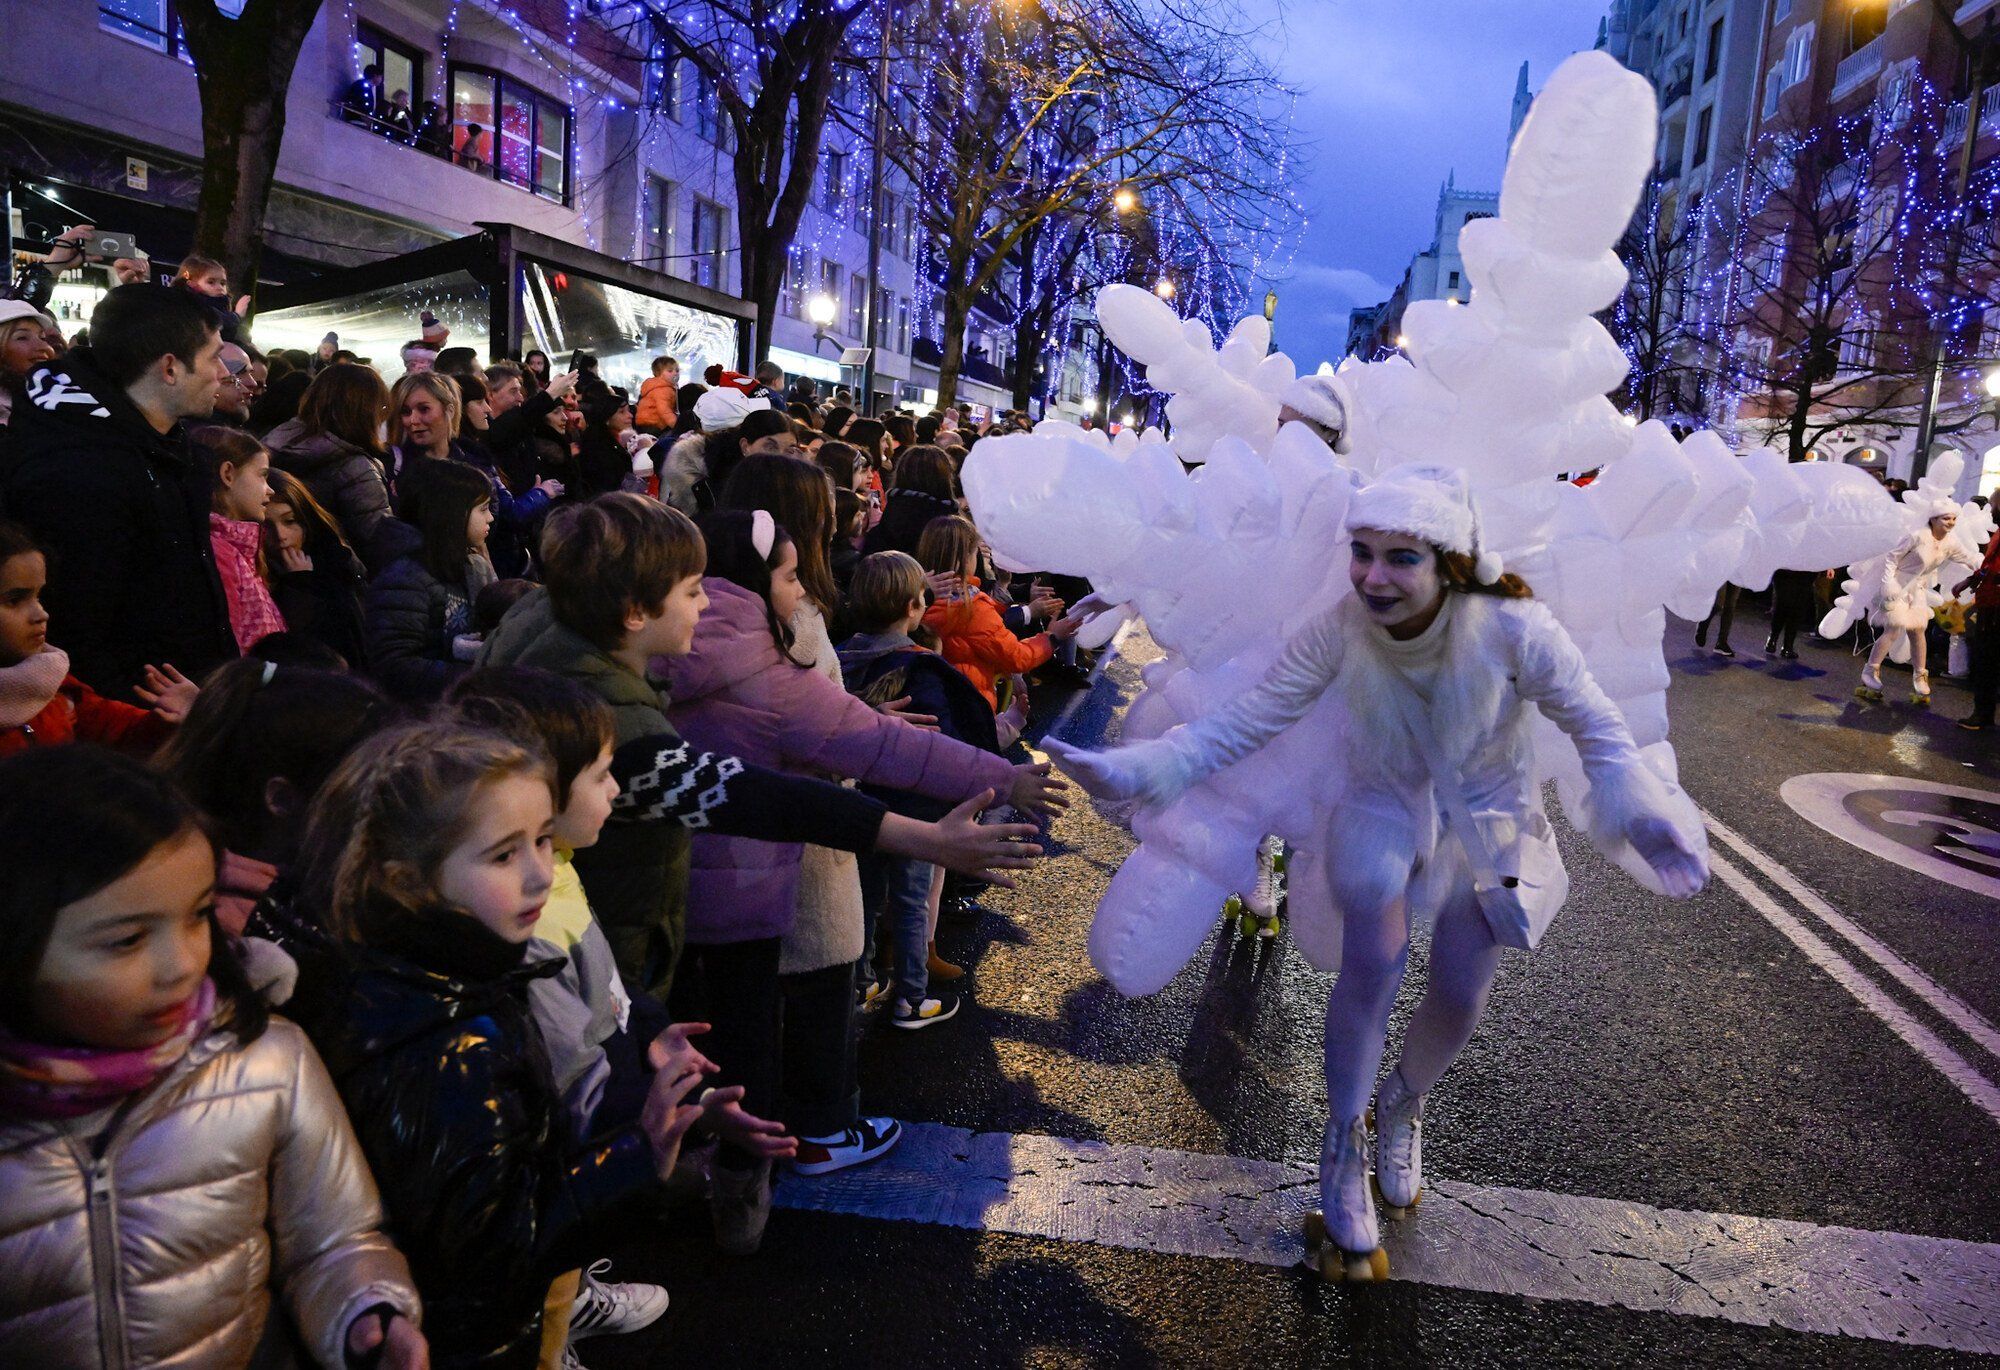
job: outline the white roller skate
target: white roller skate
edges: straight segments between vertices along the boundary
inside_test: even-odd
[[[1915,707],[1928,708],[1931,702],[1931,690],[1927,671],[1918,671],[1913,674],[1912,685],[1912,702]]]
[[[1304,1225],[1309,1260],[1325,1281],[1365,1283],[1386,1280],[1389,1274],[1388,1254],[1382,1249],[1369,1178],[1368,1134],[1364,1117],[1329,1121],[1325,1130],[1320,1170],[1321,1194],[1326,1210],[1308,1214]]]
[[[1276,938],[1280,929],[1280,912],[1286,893],[1286,873],[1287,859],[1282,840],[1274,836],[1268,836],[1258,845],[1258,879],[1246,903],[1240,926],[1242,936],[1255,936],[1267,940]]]
[[[1855,691],[1856,697],[1865,702],[1880,703],[1884,700],[1882,681],[1876,668],[1871,665],[1864,665],[1860,679],[1860,684]]]
[[[1392,1072],[1379,1089],[1371,1119],[1376,1135],[1375,1173],[1377,1186],[1390,1217],[1402,1218],[1422,1197],[1422,1125],[1426,1096],[1410,1093],[1399,1070]]]

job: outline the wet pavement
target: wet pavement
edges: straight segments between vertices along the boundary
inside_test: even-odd
[[[1669,627],[1674,733],[1687,789],[1736,841],[1715,845],[1736,873],[1683,905],[1652,898],[1562,828],[1574,892],[1539,952],[1507,959],[1483,1027],[1430,1100],[1426,1169],[1472,1205],[1490,1191],[1548,1211],[1481,1237],[1439,1208],[1409,1218],[1401,1280],[1361,1290],[1324,1288],[1232,1213],[1205,1224],[1186,1210],[1248,1203],[1288,1224],[1287,1175],[1316,1156],[1323,1113],[1319,1023],[1328,982],[1290,947],[1217,935],[1159,996],[1124,1001],[1095,976],[1084,948],[1091,910],[1132,839],[1082,804],[1055,823],[1052,859],[939,936],[941,953],[969,967],[972,1001],[954,1023],[901,1034],[872,1014],[861,1046],[865,1107],[922,1124],[938,1165],[999,1163],[951,1206],[911,1163],[901,1172],[790,1182],[757,1258],[716,1256],[698,1207],[640,1225],[615,1251],[615,1276],[668,1284],[674,1307],[653,1330],[582,1346],[590,1367],[707,1363],[734,1356],[787,1366],[949,1360],[976,1365],[1628,1364],[1677,1357],[1703,1364],[1962,1364],[1970,1351],[2000,1348],[2000,1186],[2000,904],[1976,887],[1984,866],[1978,799],[1951,799],[1952,823],[1926,830],[1906,783],[1998,793],[1993,735],[1957,731],[1964,692],[1941,680],[1933,711],[1853,701],[1858,662],[1846,648],[1803,644],[1798,664],[1763,658],[1761,618],[1746,602],[1732,662],[1695,649],[1687,625]],[[1112,737],[1149,645],[1139,637],[1087,698],[1038,700],[1072,742]],[[1845,837],[1803,816],[1779,794],[1788,779],[1863,775],[1881,793]],[[1686,1227],[1701,1260],[1617,1247],[1646,1238]],[[1923,850],[1943,845],[1975,889],[1922,874]],[[1613,1238],[1551,1243],[1518,1233],[1529,1220]],[[1420,943],[1390,1032],[1393,1046],[1423,978]],[[1704,1231],[1761,1234],[1716,1253]]]

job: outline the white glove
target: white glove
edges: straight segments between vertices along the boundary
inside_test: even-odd
[[[1184,763],[1169,743],[1159,739],[1099,752],[1082,750],[1051,738],[1044,738],[1042,747],[1055,759],[1061,770],[1094,796],[1109,801],[1139,800],[1152,805],[1169,803],[1187,788],[1188,778]]]
[[[1654,815],[1642,815],[1633,819],[1627,828],[1626,838],[1659,878],[1665,893],[1674,899],[1685,899],[1699,892],[1707,882],[1709,869],[1706,857],[1683,840],[1676,825],[1667,818]]]

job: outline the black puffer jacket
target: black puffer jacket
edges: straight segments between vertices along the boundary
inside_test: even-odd
[[[864,556],[887,550],[901,551],[913,557],[917,556],[917,547],[924,529],[932,519],[959,514],[957,502],[909,489],[891,489],[886,498],[881,519],[863,536],[862,551]]]
[[[294,1013],[323,1056],[380,1185],[389,1227],[409,1261],[425,1308],[424,1329],[437,1367],[528,1367],[536,1364],[543,1302],[552,1277],[598,1256],[658,1189],[651,1148],[633,1127],[599,1138],[579,1153],[568,1150],[562,1105],[526,998],[529,981],[560,971],[561,960],[523,964],[524,946],[509,945],[463,914],[439,912],[397,920],[393,947],[340,947],[337,968],[306,958]],[[335,994],[310,980],[337,975]]]
[[[856,634],[837,649],[847,690],[873,705],[908,696],[912,712],[933,716],[943,735],[990,752],[999,753],[995,713],[969,679],[937,653],[921,647],[902,633],[876,635]],[[862,791],[883,801],[892,812],[933,822],[950,811],[951,805],[903,790],[890,790],[864,785]]]
[[[265,439],[273,464],[297,477],[338,522],[345,536],[371,570],[380,571],[396,556],[392,531],[382,526],[391,518],[390,493],[382,464],[368,453],[328,433],[309,432],[302,420],[293,419],[272,430]]]
[[[451,682],[470,668],[453,655],[453,637],[470,631],[470,603],[479,590],[495,578],[491,566],[482,558],[469,558],[466,578],[456,583],[445,583],[432,574],[415,549],[393,562],[369,584],[362,610],[367,660],[375,676],[392,696],[409,703],[427,703],[439,699]]]
[[[50,552],[49,583],[44,598],[51,616],[49,640],[69,653],[72,673],[103,695],[128,701],[147,664],[172,664],[194,680],[238,655],[209,542],[210,480],[194,459],[181,426],[159,434],[81,347],[34,370],[11,416],[6,464],[0,471],[0,512],[28,527]]]
[[[365,668],[367,659],[362,613],[365,578],[362,564],[348,547],[328,539],[328,544],[311,551],[312,568],[303,572],[273,571],[270,590],[288,630],[320,642],[340,654],[356,671]]]

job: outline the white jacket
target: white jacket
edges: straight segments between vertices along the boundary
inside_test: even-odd
[[[1932,536],[1928,524],[1882,561],[1878,590],[1882,617],[1887,626],[1921,630],[1927,626],[1932,616],[1929,594],[1938,583],[1938,570],[1949,560],[1976,570],[1980,560],[1950,535],[1942,540]]]
[[[1350,718],[1347,778],[1320,851],[1330,892],[1339,908],[1380,908],[1398,895],[1408,896],[1413,919],[1427,918],[1467,876],[1454,842],[1438,860],[1441,820],[1435,790],[1396,699],[1417,689],[1399,648],[1349,596],[1295,636],[1260,684],[1229,706],[1129,750],[1130,782],[1151,803],[1164,804],[1201,778],[1252,753],[1303,717],[1328,690],[1338,690]],[[1521,834],[1545,839],[1549,829],[1531,742],[1531,704],[1575,742],[1589,786],[1582,818],[1594,845],[1629,867],[1637,860],[1625,836],[1633,819],[1648,814],[1667,818],[1695,845],[1702,845],[1700,818],[1684,794],[1643,760],[1619,711],[1591,678],[1581,654],[1561,624],[1537,601],[1453,593],[1425,638],[1438,634],[1427,712],[1442,754],[1458,768],[1468,807],[1494,850],[1505,850]]]

